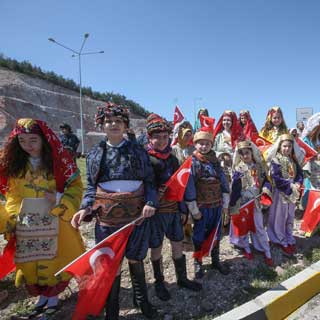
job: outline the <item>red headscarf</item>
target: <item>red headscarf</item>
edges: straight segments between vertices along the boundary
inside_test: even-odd
[[[247,119],[247,121],[244,127],[242,127],[242,132],[246,139],[251,139],[252,134],[258,134],[257,128],[256,127],[252,119],[249,111],[247,110],[241,110],[240,112],[240,116],[243,115],[245,115]]]
[[[20,119],[16,121],[16,125],[9,137],[9,140],[13,139],[16,136],[23,133],[31,133],[38,134],[42,133],[45,138],[49,144],[51,148],[53,161],[53,172],[56,183],[56,188],[58,192],[63,193],[65,187],[69,184],[79,175],[79,171],[68,150],[64,149],[59,139],[53,131],[49,128],[45,122],[40,120],[26,119]],[[7,183],[9,178],[0,175],[0,193],[4,195],[8,189]]]
[[[228,116],[230,117],[232,121],[231,132],[231,143],[233,148],[235,148],[237,141],[242,140],[243,140],[242,130],[240,124],[240,123],[235,112],[228,110],[226,110],[222,115],[219,120],[215,128],[213,136],[215,138],[217,134],[223,131],[223,127],[222,122],[224,116]]]

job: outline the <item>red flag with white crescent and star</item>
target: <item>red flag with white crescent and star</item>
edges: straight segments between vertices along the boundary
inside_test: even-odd
[[[98,316],[104,307],[122,259],[123,257],[127,242],[134,227],[133,222],[118,230],[86,252],[55,274],[56,275],[63,271],[68,272],[75,276],[77,280],[79,288],[78,300],[72,318],[74,320],[85,320],[89,316]]]
[[[205,239],[201,245],[201,246],[200,250],[194,252],[193,254],[193,258],[197,259],[198,261],[202,261],[203,257],[208,256],[210,255],[212,250],[216,245],[218,241],[217,239],[218,237],[218,232],[222,219],[222,214],[221,216],[218,225],[215,227],[217,228],[213,228],[209,235],[207,239]]]
[[[257,146],[261,153],[264,153],[272,144],[267,140],[262,137],[256,133],[253,133],[251,136],[251,141]]]
[[[301,230],[311,235],[315,230],[317,226],[320,222],[320,194],[319,190],[309,190],[308,203],[304,213],[303,220],[301,224]]]
[[[317,155],[317,151],[315,150],[301,139],[300,138],[296,138],[296,141],[299,146],[303,149],[304,149],[305,153],[304,162],[306,162],[310,160]]]
[[[205,116],[201,114],[200,115],[200,121],[201,127],[206,129],[207,130],[212,133],[214,132],[214,129],[215,119],[210,117]]]
[[[179,123],[183,121],[185,118],[178,105],[175,106],[174,117],[174,126]]]
[[[254,208],[255,204],[254,199],[252,199],[240,208],[240,210],[239,214],[233,215],[231,217],[234,233],[237,237],[246,235],[250,231],[254,232],[255,234],[256,230],[254,222]]]
[[[189,156],[185,161],[166,183],[165,186],[166,186],[166,190],[164,194],[164,198],[170,201],[182,201],[185,191],[186,186],[188,182],[191,170],[192,160],[192,156]]]
[[[0,267],[1,265],[0,272],[0,280],[2,279],[10,273],[14,271],[16,268],[14,261],[14,259],[16,248],[16,239],[15,237],[11,237],[3,250],[3,252],[0,256]]]

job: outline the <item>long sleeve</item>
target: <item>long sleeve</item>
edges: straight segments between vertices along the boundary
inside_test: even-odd
[[[282,192],[287,195],[290,195],[292,192],[291,185],[291,181],[282,177],[281,168],[280,164],[278,164],[273,161],[271,161],[271,175],[275,184],[276,188],[277,188]]]
[[[58,216],[65,221],[70,221],[72,218],[74,214],[78,209],[81,201],[82,195],[83,185],[82,187],[81,177],[79,176],[66,188],[62,197],[59,204],[51,211],[51,214]]]
[[[155,183],[154,171],[153,170],[150,159],[147,153],[144,149],[141,148],[142,153],[143,151],[142,158],[142,162],[144,165],[144,176],[143,180],[144,186],[145,196],[145,200],[146,202],[151,201],[154,205],[154,207],[158,208],[159,204],[157,190]]]
[[[241,173],[237,171],[235,171],[232,178],[231,190],[230,199],[230,206],[233,207],[234,207],[239,199],[240,199],[241,195],[242,184],[241,181]]]

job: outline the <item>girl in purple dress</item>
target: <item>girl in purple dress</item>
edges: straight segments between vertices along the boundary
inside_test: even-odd
[[[268,224],[267,230],[270,241],[275,244],[279,245],[285,254],[292,255],[295,251],[295,239],[293,235],[293,229],[295,209],[295,205],[300,196],[300,192],[303,181],[303,174],[300,165],[303,160],[304,155],[292,136],[288,134],[282,134],[277,140],[273,146],[268,150],[267,157],[267,161],[270,162],[270,173],[274,187],[273,198],[273,202],[270,208]]]

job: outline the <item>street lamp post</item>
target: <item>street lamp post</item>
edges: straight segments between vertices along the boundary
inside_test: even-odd
[[[54,39],[52,38],[48,38],[48,40],[72,52],[73,52],[72,57],[78,57],[79,73],[79,95],[80,115],[80,120],[81,140],[81,152],[83,155],[85,151],[84,144],[84,137],[83,116],[82,95],[82,85],[81,64],[81,56],[86,55],[97,54],[101,54],[105,52],[103,51],[87,52],[82,52],[86,41],[89,36],[89,33],[85,33],[83,41],[81,47],[79,51],[77,51],[68,47],[63,44],[58,42]]]

